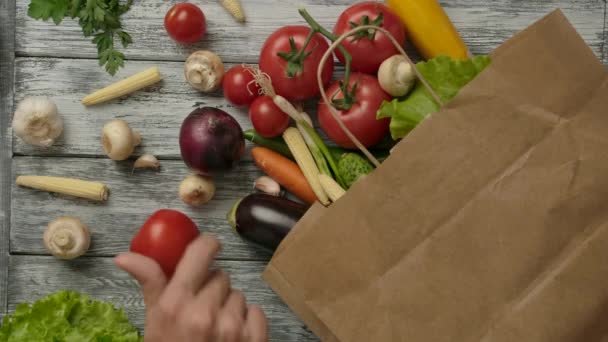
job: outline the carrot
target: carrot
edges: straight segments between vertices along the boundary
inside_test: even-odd
[[[254,160],[257,166],[269,176],[278,182],[282,186],[299,198],[310,204],[314,203],[317,199],[316,196],[301,170],[296,163],[281,155],[267,148],[261,147],[254,147],[251,151]]]

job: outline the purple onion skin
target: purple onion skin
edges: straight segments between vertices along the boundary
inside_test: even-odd
[[[186,165],[194,171],[202,175],[210,175],[229,170],[242,158],[245,148],[245,143],[242,129],[239,124],[231,115],[220,109],[209,107],[202,107],[191,112],[182,123],[179,140],[181,155]]]

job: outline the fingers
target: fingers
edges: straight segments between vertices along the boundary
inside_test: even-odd
[[[187,291],[192,294],[196,294],[201,286],[205,283],[209,274],[209,270],[214,258],[220,250],[220,245],[217,239],[209,235],[204,234],[191,243],[187,248],[181,260],[178,265],[175,273],[169,285],[168,291]]]
[[[245,318],[247,311],[246,301],[244,296],[241,291],[236,290],[232,290],[230,294],[226,300],[224,306],[222,310],[229,312],[236,316]]]
[[[153,305],[158,299],[166,286],[167,280],[160,266],[154,260],[139,254],[129,252],[117,256],[114,260],[116,265],[121,269],[128,273],[138,281],[142,289],[145,304],[149,306]]]
[[[196,296],[194,305],[198,307],[210,307],[213,312],[217,313],[223,305],[230,292],[230,280],[228,275],[222,271],[214,271],[208,281]]]
[[[260,307],[256,305],[253,305],[249,307],[247,314],[244,330],[245,341],[250,342],[268,342],[268,330],[267,321],[265,315]]]

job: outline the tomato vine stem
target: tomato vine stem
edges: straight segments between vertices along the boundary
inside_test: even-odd
[[[332,103],[338,110],[349,110],[353,104],[357,102],[355,95],[357,84],[353,85],[352,89],[349,89],[349,82],[351,74],[351,69],[352,55],[340,44],[338,48],[344,57],[345,70],[344,79],[340,83],[340,88],[344,98],[339,100],[334,99],[335,95],[332,96]],[[338,38],[338,37],[319,24],[304,8],[300,8],[298,11],[312,29],[311,34],[317,33],[321,34],[334,43]],[[302,50],[303,51],[307,48],[304,46]]]

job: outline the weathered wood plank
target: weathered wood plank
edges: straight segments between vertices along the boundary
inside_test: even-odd
[[[130,241],[135,232],[154,211],[163,208],[173,208],[184,212],[194,220],[202,231],[210,232],[220,238],[224,246],[220,257],[231,259],[249,259],[266,260],[270,258],[270,253],[244,241],[233,232],[226,219],[226,214],[237,199],[251,192],[253,181],[261,174],[251,161],[242,161],[234,170],[217,177],[215,181],[217,189],[214,199],[201,208],[191,208],[181,202],[177,194],[178,185],[189,172],[183,162],[162,160],[160,171],[138,170],[131,176],[132,161],[128,161],[116,163],[108,159],[84,158],[61,158],[15,157],[13,161],[13,180],[17,175],[31,174],[73,177],[104,182],[110,189],[110,199],[104,204],[57,195],[13,185],[10,241],[12,253],[29,254],[48,254],[42,243],[42,234],[49,221],[61,215],[73,215],[80,218],[92,230],[92,245],[88,255],[109,256],[128,250]]]
[[[305,7],[326,27],[331,28],[340,12],[354,1],[347,0],[297,0],[286,1],[270,0],[244,1],[243,5],[248,15],[248,22],[243,26],[234,22],[215,0],[203,0],[196,2],[207,13],[209,34],[204,41],[191,47],[179,47],[166,35],[163,25],[163,18],[168,8],[175,2],[162,0],[136,1],[131,11],[124,16],[124,27],[133,35],[134,43],[126,52],[127,58],[145,60],[168,60],[183,61],[188,52],[202,48],[214,50],[230,62],[256,62],[264,40],[271,32],[283,25],[304,23],[297,13],[297,7]],[[487,53],[515,33],[556,8],[561,8],[584,38],[599,56],[601,55],[604,1],[595,0],[537,0],[523,1],[501,0],[441,0],[447,12],[474,53]],[[83,37],[77,24],[70,19],[57,28],[54,24],[31,20],[27,15],[28,0],[17,0],[17,53],[22,56],[80,57],[95,58],[96,52],[89,39]]]
[[[12,148],[11,141],[10,118],[13,102],[13,79],[15,30],[14,32],[15,5],[14,1],[1,1],[0,6],[0,321],[5,311],[7,302],[8,267],[10,216],[10,188],[11,162]]]
[[[179,45],[168,36],[164,27],[164,17],[169,8],[178,1],[152,0],[136,1],[131,10],[123,16],[123,23],[126,31],[132,34],[134,42],[126,51],[126,58],[142,60],[166,60],[183,61],[188,53],[202,48],[218,52],[227,61],[257,63],[258,52],[267,36],[281,26],[300,23],[305,24],[297,12],[298,7],[304,6],[314,13],[319,22],[330,27],[350,0],[309,0],[287,1],[267,0],[243,1],[243,6],[247,15],[247,24],[236,23],[216,0],[203,0],[195,2],[204,11],[207,21],[207,33],[205,39],[197,44],[186,46]],[[96,49],[89,39],[83,37],[81,30],[76,22],[69,20],[57,28],[54,24],[33,20],[27,16],[27,7],[30,0],[17,0],[17,55],[34,56],[77,57],[96,58]]]
[[[32,301],[59,290],[70,289],[91,295],[94,299],[108,301],[123,308],[133,324],[143,329],[145,307],[137,283],[114,266],[110,258],[83,258],[68,262],[59,261],[51,257],[31,256],[10,256],[9,310],[13,310],[18,303]],[[261,304],[269,320],[271,341],[315,341],[316,339],[259,277],[266,263],[250,261],[220,261],[216,264],[227,271],[231,276],[232,286],[243,291],[250,303]]]
[[[252,128],[246,109],[232,107],[224,98],[220,91],[213,94],[203,94],[193,89],[185,80],[183,74],[183,62],[154,62],[130,61],[118,76],[128,75],[154,65],[159,66],[164,78],[160,83],[120,99],[95,106],[85,107],[79,102],[85,95],[112,82],[112,78],[97,66],[97,61],[47,58],[17,58],[16,65],[15,101],[19,101],[30,95],[51,97],[56,103],[64,119],[65,130],[63,136],[47,150],[25,144],[14,136],[14,153],[24,155],[75,155],[102,156],[103,152],[100,141],[101,129],[105,122],[116,117],[122,118],[130,123],[132,128],[142,133],[143,143],[135,152],[149,152],[161,157],[175,159],[180,157],[178,141],[179,131],[182,121],[193,109],[194,104],[198,104],[221,108],[232,114],[244,129]],[[317,105],[311,101],[306,110],[313,110]],[[341,76],[343,70],[337,70],[336,77]]]
[[[602,56],[604,64],[607,68],[608,66],[608,1],[604,1],[604,40],[602,44],[603,51],[602,52]]]
[[[18,138],[14,138],[14,152],[20,154],[103,155],[100,139],[102,126],[105,122],[117,117],[125,120],[130,123],[132,128],[141,132],[143,141],[137,152],[149,152],[161,157],[179,158],[178,134],[183,119],[193,110],[193,106],[197,103],[225,109],[234,115],[244,129],[251,127],[246,111],[230,107],[220,94],[207,95],[196,91],[185,81],[183,73],[183,62],[148,62],[132,61],[116,76],[121,78],[154,65],[158,66],[164,78],[160,83],[120,99],[94,106],[86,107],[79,103],[84,96],[113,82],[112,78],[97,66],[97,62],[93,60],[82,60],[35,58],[17,58],[16,65],[15,101],[19,101],[28,95],[49,96],[55,101],[64,119],[65,130],[63,136],[50,149],[42,149],[24,144]]]

